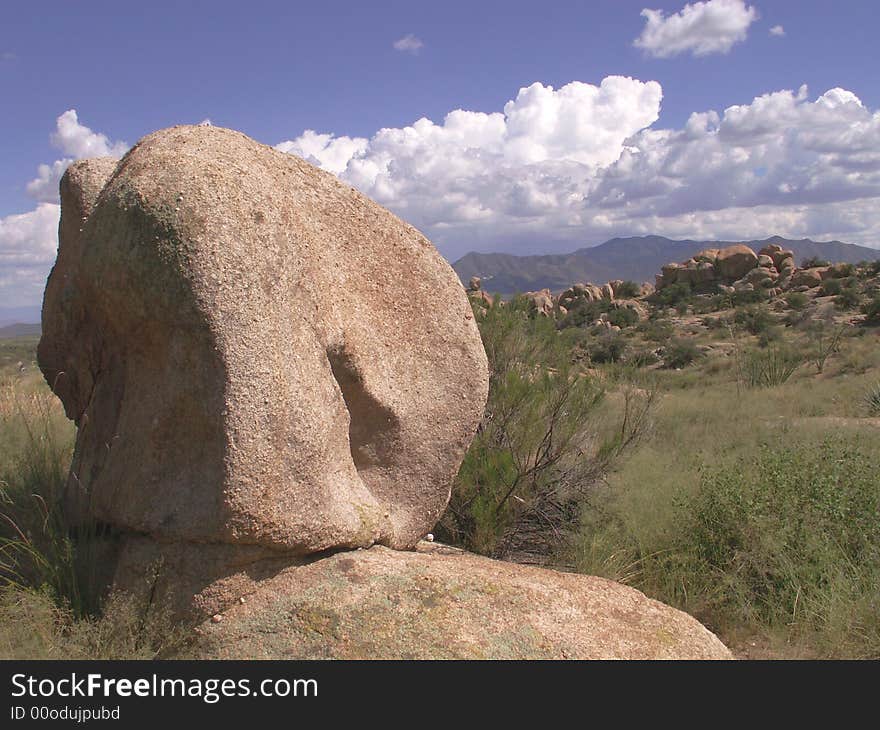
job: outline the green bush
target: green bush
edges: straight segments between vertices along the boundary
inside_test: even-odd
[[[601,314],[607,313],[612,309],[612,305],[610,301],[605,299],[589,302],[585,300],[580,300],[566,315],[560,322],[558,326],[561,329],[576,327],[583,327],[591,324],[599,318]]]
[[[729,295],[732,306],[737,307],[764,302],[768,299],[769,295],[767,289],[758,288],[751,291],[746,290],[742,291],[736,291]]]
[[[691,286],[687,283],[682,282],[673,284],[654,292],[649,299],[653,303],[665,306],[674,306],[688,299],[692,293]]]
[[[820,286],[820,296],[834,296],[840,294],[843,289],[843,285],[840,279],[825,279]]]
[[[651,318],[637,325],[637,331],[643,335],[647,340],[658,343],[666,342],[672,335],[674,331],[673,325],[668,320],[655,318]]]
[[[706,591],[712,610],[748,622],[784,627],[791,633],[816,632],[824,641],[824,649],[832,654],[842,651],[866,657],[880,657],[880,524],[880,491],[876,486],[876,464],[868,456],[842,442],[826,441],[817,452],[795,446],[762,449],[755,460],[705,470],[698,493],[681,507],[679,524],[680,548],[684,583]],[[841,635],[849,641],[845,649],[840,644]]]
[[[619,333],[607,331],[599,335],[590,347],[589,352],[591,360],[596,363],[616,363],[621,361],[626,350],[627,344],[624,338]]]
[[[638,368],[646,367],[658,363],[660,360],[654,351],[647,349],[640,349],[631,353],[626,360],[626,364]]]
[[[628,279],[618,286],[615,292],[615,297],[622,299],[630,299],[639,297],[641,294],[641,286],[637,283]]]
[[[527,318],[509,307],[491,307],[478,323],[490,366],[490,389],[485,415],[455,479],[449,506],[436,531],[441,539],[483,554],[502,556],[512,553],[549,555],[560,547],[560,535],[577,521],[582,493],[628,447],[635,442],[644,425],[651,399],[627,399],[621,411],[621,426],[610,437],[596,435],[604,392],[595,380],[585,377],[571,365],[571,354],[550,322]]]
[[[787,647],[806,647],[810,656],[846,658],[880,658],[880,500],[876,482],[876,455],[855,448],[842,437],[804,444],[773,442],[737,459],[703,461],[695,486],[673,488],[682,481],[676,476],[660,481],[661,489],[638,490],[633,484],[591,494],[585,505],[582,532],[574,547],[577,569],[627,583],[668,604],[681,607],[732,638],[745,634],[766,638]]]
[[[738,325],[743,326],[751,335],[758,335],[765,331],[770,327],[776,323],[776,319],[765,305],[752,305],[736,311],[734,318],[734,322]]]
[[[780,326],[772,325],[761,332],[758,336],[758,346],[761,348],[767,348],[772,344],[781,342],[784,339],[783,334],[783,328]]]
[[[665,367],[671,369],[683,368],[691,364],[704,355],[691,340],[680,338],[673,338],[664,349],[663,359]]]
[[[861,312],[866,316],[866,323],[874,325],[876,324],[880,324],[880,295],[877,295],[871,300],[862,305]]]
[[[639,319],[638,313],[633,309],[623,306],[614,308],[607,312],[607,320],[613,325],[619,326],[622,329],[632,326],[638,323]]]
[[[796,311],[801,311],[806,308],[810,300],[806,294],[802,292],[788,292],[785,297],[785,301],[790,309]]]
[[[861,297],[857,289],[852,287],[845,288],[835,297],[834,302],[837,307],[842,310],[849,310],[857,308],[861,302]]]

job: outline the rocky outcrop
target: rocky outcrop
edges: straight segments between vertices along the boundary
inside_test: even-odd
[[[527,292],[523,295],[529,303],[531,311],[541,316],[548,317],[552,317],[554,313],[554,299],[549,289],[544,289],[536,292]]]
[[[379,543],[408,549],[432,528],[445,508],[453,478],[480,419],[487,394],[487,363],[471,309],[454,272],[422,234],[328,173],[234,132],[216,127],[174,127],[143,138],[119,164],[101,159],[73,164],[62,181],[62,219],[59,255],[46,289],[39,360],[46,379],[79,427],[69,483],[94,518],[126,535],[147,536],[167,558],[216,545],[219,562],[255,561]],[[391,298],[403,286],[407,296]]]
[[[435,544],[421,543],[418,552],[394,552],[381,547],[339,554],[280,572],[200,628],[194,655],[201,658],[246,659],[689,659],[731,659],[731,654],[714,635],[686,614],[649,599],[640,592],[605,579],[563,573],[490,560]]]
[[[487,309],[493,305],[493,298],[482,289],[482,283],[480,277],[473,276],[470,280],[469,285],[466,289],[466,293],[470,301],[483,310]]]
[[[663,266],[657,278],[657,290],[675,284],[687,284],[694,292],[731,291],[751,291],[762,289],[772,292],[784,291],[793,288],[818,286],[823,278],[834,275],[828,267],[798,270],[795,264],[793,252],[775,244],[765,246],[757,254],[744,244],[737,244],[720,249],[705,249],[685,263],[670,263]]]

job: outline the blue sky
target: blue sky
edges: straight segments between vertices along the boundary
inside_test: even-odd
[[[38,299],[52,257],[48,240],[56,178],[66,161],[97,148],[119,153],[146,133],[173,124],[210,120],[301,155],[341,175],[426,232],[449,259],[472,249],[530,252],[569,250],[619,235],[654,232],[683,237],[780,235],[827,237],[880,246],[880,215],[873,214],[880,185],[880,96],[876,32],[880,11],[873,1],[713,0],[709,5],[654,1],[373,3],[219,2],[7,2],[0,27],[0,88],[6,112],[0,116],[0,306]],[[305,129],[352,141],[330,149],[322,139],[302,139]],[[457,109],[485,114],[443,122]],[[56,163],[38,186],[38,165]],[[404,132],[423,116],[434,125]],[[71,109],[63,134],[55,120]],[[653,37],[645,8],[656,9]],[[602,82],[620,75],[632,83]]]

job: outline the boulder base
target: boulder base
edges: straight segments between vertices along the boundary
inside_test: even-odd
[[[381,547],[335,554],[305,565],[285,569],[233,603],[231,608],[200,625],[193,653],[200,658],[263,659],[731,659],[731,654],[713,634],[689,615],[647,598],[640,592],[605,579],[564,573],[491,560],[441,545],[422,542],[415,552],[400,552]]]

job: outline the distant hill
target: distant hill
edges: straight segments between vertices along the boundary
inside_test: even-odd
[[[0,339],[4,339],[40,335],[42,327],[38,324],[15,323],[13,324],[0,327]]]
[[[31,324],[41,322],[41,306],[37,305],[36,306],[16,307],[0,307],[0,327],[4,327],[15,324],[22,323]]]
[[[817,256],[828,261],[856,263],[865,260],[880,259],[880,250],[836,241],[816,242],[809,239],[791,240],[776,236],[762,240],[740,241],[715,241],[673,240],[660,236],[615,238],[595,247],[583,248],[568,254],[557,254],[522,256],[500,253],[468,253],[452,265],[465,285],[472,276],[480,276],[484,281],[483,288],[488,292],[506,294],[548,288],[556,292],[578,282],[604,283],[616,279],[654,282],[654,277],[665,263],[684,261],[703,249],[723,247],[735,243],[745,243],[756,251],[766,245],[776,243],[795,252],[795,261],[799,266],[803,258]]]

